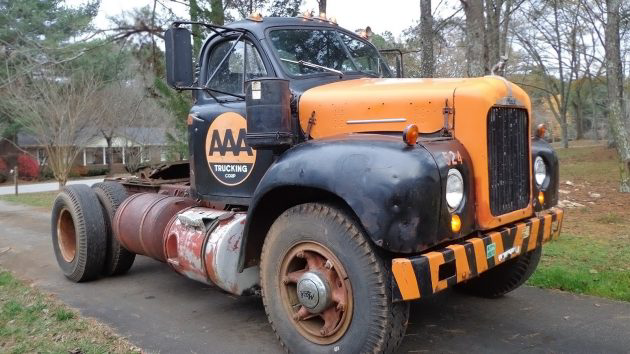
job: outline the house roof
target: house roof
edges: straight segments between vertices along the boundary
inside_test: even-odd
[[[166,128],[140,127],[127,127],[117,134],[115,134],[112,140],[112,147],[133,146],[162,146],[166,145]],[[37,140],[34,135],[24,132],[19,132],[17,138],[17,145],[21,147],[38,147],[42,145]],[[102,135],[97,135],[87,143],[87,147],[106,147],[107,143]]]

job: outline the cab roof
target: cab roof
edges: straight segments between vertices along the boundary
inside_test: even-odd
[[[312,27],[338,29],[349,32],[348,30],[343,28],[336,24],[328,21],[322,20],[316,17],[309,18],[297,17],[263,17],[261,21],[247,20],[249,19],[242,20],[228,24],[224,27],[247,30],[252,33],[257,37],[260,38],[265,36],[265,32],[268,28],[277,27],[289,26]]]

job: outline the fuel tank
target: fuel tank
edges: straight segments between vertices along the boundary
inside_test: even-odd
[[[179,211],[197,204],[193,198],[175,197],[153,193],[137,193],[126,199],[118,208],[112,224],[114,234],[126,249],[137,254],[148,256],[162,262],[166,261],[162,236],[168,223]]]
[[[166,263],[175,271],[191,279],[211,285],[215,285],[228,292],[237,295],[249,294],[255,292],[259,283],[259,274],[258,267],[250,267],[238,273],[238,264],[246,213],[221,210],[198,206],[197,202],[193,199],[149,193],[138,193],[125,200],[116,212],[113,223],[113,232],[126,249],[137,254],[144,255]]]
[[[259,283],[259,274],[258,267],[245,268],[242,273],[238,273],[238,264],[244,226],[246,218],[246,212],[233,212],[200,207],[193,207],[183,211],[175,216],[170,222],[165,232],[164,250],[167,258],[167,263],[177,272],[189,278],[208,284],[215,285],[230,293],[238,295],[248,294],[254,292]]]

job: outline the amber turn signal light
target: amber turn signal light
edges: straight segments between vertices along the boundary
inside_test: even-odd
[[[544,138],[546,132],[546,128],[547,129],[545,124],[542,123],[538,125],[536,131],[536,137],[541,139]]]
[[[409,124],[403,131],[403,140],[407,145],[412,146],[416,144],[419,133],[418,128],[415,124]]]
[[[455,214],[452,215],[451,224],[451,228],[453,232],[459,232],[461,229],[461,220],[459,216]]]
[[[545,197],[544,199],[544,194],[541,190],[541,192],[539,192],[539,194],[537,198],[539,203],[541,204],[539,205],[543,205],[544,203]]]

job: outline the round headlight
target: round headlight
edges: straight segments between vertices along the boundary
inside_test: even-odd
[[[546,165],[542,157],[538,156],[535,160],[534,165],[534,173],[535,181],[538,187],[542,187],[543,184],[547,176],[547,170]]]
[[[464,185],[463,178],[460,172],[456,169],[451,169],[448,173],[446,187],[446,201],[449,208],[453,209],[457,209],[463,201],[464,193]]]

